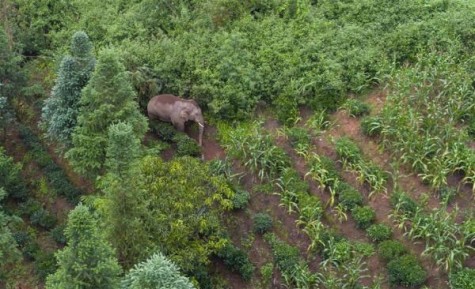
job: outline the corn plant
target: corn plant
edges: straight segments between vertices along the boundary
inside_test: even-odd
[[[316,112],[306,121],[305,126],[315,132],[319,133],[327,129],[331,126],[331,122],[328,119],[328,115],[325,110],[321,110],[323,111],[318,111]]]
[[[220,132],[220,138],[224,146],[230,155],[243,161],[245,166],[256,173],[261,180],[273,178],[286,167],[288,167],[290,162],[288,157],[282,149],[274,145],[272,138],[269,134],[264,133],[260,127],[261,123],[256,122],[249,124],[242,124],[235,128],[230,128],[223,125],[219,126]]]

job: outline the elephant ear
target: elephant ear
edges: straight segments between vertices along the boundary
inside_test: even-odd
[[[184,119],[188,119],[190,115],[191,111],[187,109],[184,109],[180,111],[180,117]]]

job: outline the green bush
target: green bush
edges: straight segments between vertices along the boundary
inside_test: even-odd
[[[155,132],[162,140],[169,142],[173,141],[173,139],[177,133],[177,130],[169,123],[158,121],[151,121],[150,120],[149,125],[154,133]]]
[[[367,104],[359,100],[355,99],[349,99],[344,103],[343,108],[347,110],[350,116],[355,117],[360,117],[364,115],[366,115],[370,113],[370,106]]]
[[[64,234],[64,231],[65,225],[58,225],[50,231],[50,234],[53,239],[56,242],[61,245],[65,245],[67,240]]]
[[[475,269],[471,268],[463,268],[461,269],[451,273],[449,276],[449,280],[450,288],[453,289],[475,289]]]
[[[359,191],[358,191],[348,184],[344,182],[339,183],[337,190],[338,192],[338,200],[341,205],[347,210],[352,210],[354,207],[359,206],[363,204],[363,197]]]
[[[43,281],[45,281],[46,277],[51,274],[52,274],[56,271],[57,267],[56,259],[53,252],[49,253],[48,253],[41,251],[43,250],[38,250],[35,256],[35,260],[34,264],[35,270],[36,275]]]
[[[409,287],[415,287],[419,286],[425,282],[427,274],[415,256],[411,255],[404,255],[389,262],[387,266],[389,275],[389,280],[390,284],[395,285],[401,285]]]
[[[298,265],[300,261],[300,254],[298,248],[290,245],[280,240],[273,234],[268,233],[264,235],[265,240],[268,241],[271,247],[274,260],[274,262],[278,267],[282,273],[289,273],[293,271]]]
[[[364,242],[357,242],[357,241],[352,243],[355,253],[363,256],[368,257],[372,256],[375,252],[375,249],[373,244]]]
[[[388,239],[391,238],[392,232],[391,228],[389,226],[382,224],[374,224],[369,227],[366,231],[369,237],[372,241],[377,242],[377,243]]]
[[[3,147],[0,147],[0,186],[6,191],[7,195],[19,200],[24,200],[27,196],[27,189],[26,184],[21,174],[21,164],[15,163],[12,157],[7,156]]]
[[[342,160],[351,164],[357,163],[361,161],[362,160],[362,156],[361,151],[357,144],[354,141],[347,137],[341,137],[335,141],[335,148],[338,155]]]
[[[468,125],[467,130],[468,134],[472,139],[475,138],[475,117],[472,117],[472,118]]]
[[[178,156],[190,156],[197,157],[201,155],[201,149],[197,142],[183,133],[178,133],[173,137],[173,141],[176,142],[177,147],[176,154]]]
[[[417,203],[404,192],[395,192],[391,195],[390,199],[390,203],[395,209],[396,207],[404,213],[411,215],[415,213],[419,206]]]
[[[238,272],[242,276],[244,280],[249,281],[253,275],[254,269],[254,265],[250,261],[246,253],[232,244],[233,243],[228,243],[223,247],[221,248],[217,254],[218,257],[222,259],[225,264],[233,271]]]
[[[380,257],[387,262],[388,262],[407,253],[407,249],[405,247],[400,241],[394,240],[385,240],[378,244],[378,252]]]
[[[383,127],[382,126],[382,121],[380,117],[376,116],[367,116],[362,119],[360,124],[362,133],[367,136],[371,137],[380,135]]]
[[[293,146],[301,145],[308,146],[311,144],[311,137],[307,130],[301,127],[293,126],[295,127],[289,128],[286,132],[288,137],[290,141]]]
[[[456,188],[445,186],[437,190],[439,198],[441,201],[447,204],[451,202],[456,196],[458,192]]]
[[[51,229],[56,225],[57,221],[56,217],[48,212],[48,211],[42,208],[41,208],[33,212],[30,216],[30,220],[32,224],[37,225],[47,230]]]
[[[256,213],[253,218],[253,222],[254,232],[261,234],[265,233],[272,227],[273,223],[272,218],[269,214],[265,213]]]
[[[375,220],[376,214],[374,210],[370,207],[369,206],[365,206],[361,207],[362,206],[355,206],[351,211],[352,215],[356,222],[358,228],[365,229],[369,227],[373,222]]]
[[[243,189],[236,189],[235,192],[233,199],[232,197],[233,209],[243,209],[246,207],[249,202],[250,198],[250,196],[249,192]]]

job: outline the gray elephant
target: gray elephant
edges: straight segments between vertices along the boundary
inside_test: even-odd
[[[147,108],[148,115],[150,119],[157,119],[168,122],[171,122],[175,128],[183,132],[185,127],[185,122],[189,120],[194,121],[199,125],[199,145],[202,146],[202,139],[204,128],[204,119],[200,108],[196,101],[191,99],[184,99],[171,94],[155,95],[148,103]]]

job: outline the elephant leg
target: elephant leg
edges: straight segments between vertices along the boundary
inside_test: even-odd
[[[184,122],[179,122],[180,121],[176,122],[172,122],[175,128],[180,131],[183,132],[184,132]]]

